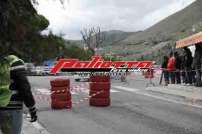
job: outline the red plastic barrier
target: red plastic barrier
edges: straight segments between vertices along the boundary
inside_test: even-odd
[[[91,81],[90,86],[90,90],[89,94],[91,97],[89,100],[89,105],[92,106],[103,107],[110,106],[111,101],[110,100],[110,91],[111,85],[110,80],[110,76],[106,76],[107,75],[103,76],[91,76],[90,81]]]
[[[90,91],[103,91],[101,90],[105,91],[109,91],[111,86],[112,85],[108,82],[94,82],[90,83]]]
[[[94,75],[96,76],[91,76],[90,78],[90,82],[110,82],[110,76],[108,75],[98,76]]]
[[[90,104],[91,106],[104,107],[109,106],[111,102],[110,98],[91,98],[90,100]]]
[[[108,91],[104,91],[98,94],[98,92],[94,91],[90,91],[90,96],[93,96],[90,98],[110,98],[110,92]]]
[[[70,108],[72,107],[72,103],[71,98],[72,100],[70,89],[70,80],[68,79],[55,79],[50,82],[51,86],[51,107],[54,109],[63,109]]]
[[[51,91],[54,93],[61,93],[62,91],[62,93],[66,92],[70,92],[70,87],[68,86],[69,87],[66,86],[64,87],[51,87]]]
[[[51,81],[50,84],[51,82],[51,87],[69,87],[70,83],[70,80],[68,79],[54,79],[56,80],[51,80]]]
[[[71,94],[69,93],[67,94],[53,94],[51,95],[51,99],[57,101],[57,100],[60,101],[71,101]]]

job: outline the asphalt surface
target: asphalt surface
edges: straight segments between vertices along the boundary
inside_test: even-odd
[[[50,107],[50,100],[48,100],[48,96],[45,91],[50,89],[50,85],[49,80],[55,77],[29,77],[32,87],[35,96],[39,95],[41,98],[37,98],[37,102],[39,118],[39,123],[51,134],[202,134],[202,109],[166,101],[143,95],[141,93],[145,88],[148,81],[138,75],[130,78],[127,83],[122,83],[118,80],[113,80],[113,86],[122,86],[127,87],[134,88],[134,91],[127,90],[123,90],[116,88],[112,87],[111,98],[111,107],[104,107],[100,108],[96,107],[90,107],[87,100],[75,106],[70,110],[52,110]],[[82,85],[81,91],[73,93],[73,102],[76,102],[88,96],[88,83],[74,83],[73,78],[69,78],[73,81],[71,83],[73,90],[76,85]],[[154,83],[158,83],[158,79],[156,79]],[[36,92],[42,92],[40,94]]]

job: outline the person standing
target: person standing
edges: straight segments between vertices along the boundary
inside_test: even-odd
[[[176,52],[174,53],[175,61],[175,67],[176,69],[175,74],[176,84],[181,84],[181,60],[179,56],[178,52]]]
[[[182,81],[181,82],[185,84],[186,80],[186,74],[184,62],[184,57],[182,55],[181,60],[181,68],[182,72],[181,70]]]
[[[1,61],[0,72],[2,74],[1,78],[0,87],[1,91],[0,96],[0,105],[0,131],[4,134],[21,134],[22,125],[23,119],[23,102],[27,108],[28,107],[31,118],[30,122],[35,122],[37,119],[37,110],[35,106],[35,101],[32,94],[30,85],[26,76],[26,71],[23,60],[22,60],[17,57],[13,55],[11,55],[4,57],[5,56],[1,56],[2,58],[0,59]]]
[[[183,53],[184,61],[183,59],[185,71],[185,84],[190,84],[190,86],[193,82],[193,78],[192,65],[193,59],[192,54],[189,48],[185,47],[184,47],[183,51],[184,49],[184,55]]]
[[[171,84],[175,84],[175,63],[176,65],[175,58],[173,52],[171,52],[170,55],[167,66],[167,69],[169,73],[169,77],[171,81]]]
[[[194,57],[193,61],[193,65],[192,66],[196,73],[196,82],[195,86],[199,86],[198,87],[202,86],[201,77],[202,64],[201,66],[202,62],[202,43],[198,44],[195,45],[196,48]]]
[[[164,56],[163,59],[162,66],[161,64],[162,72],[163,77],[164,75],[165,86],[168,86],[169,82],[169,73],[167,69],[168,61],[169,57],[168,59],[168,56]]]

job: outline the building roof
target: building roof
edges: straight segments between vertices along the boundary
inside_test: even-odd
[[[183,39],[176,42],[176,48],[181,48],[195,44],[202,42],[202,32],[200,32],[198,33]]]

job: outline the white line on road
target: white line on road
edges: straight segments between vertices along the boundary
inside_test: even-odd
[[[193,107],[202,109],[202,106],[199,105],[186,103],[173,100],[164,98],[165,97],[155,96],[157,95],[152,95],[148,93],[138,92],[139,90],[140,92],[140,89],[130,88],[119,86],[113,86],[111,87],[126,91],[132,92],[139,95],[143,95],[148,97],[152,97],[152,98],[165,101],[174,103],[179,104],[180,104]]]
[[[115,90],[111,89],[110,92],[112,93],[116,93],[121,91],[119,91]]]
[[[36,88],[36,90],[42,94],[46,95],[50,95],[51,93],[52,92],[48,89],[44,88]],[[88,95],[89,92],[90,91],[84,88],[80,88],[82,89],[76,90],[71,91],[71,94],[74,95],[78,95],[78,90],[80,92],[87,93]],[[110,90],[111,93],[116,93],[121,91],[114,90]]]
[[[45,95],[50,95],[51,93],[52,92],[48,89],[44,88],[36,88],[37,91]]]
[[[112,86],[112,88],[117,88],[118,89],[127,91],[132,92],[136,92],[140,90],[140,89],[131,88],[119,86]]]
[[[120,91],[112,89],[110,89],[111,94],[112,93],[116,93],[120,92]],[[85,91],[83,92],[88,94],[89,92],[89,90],[83,90]]]

